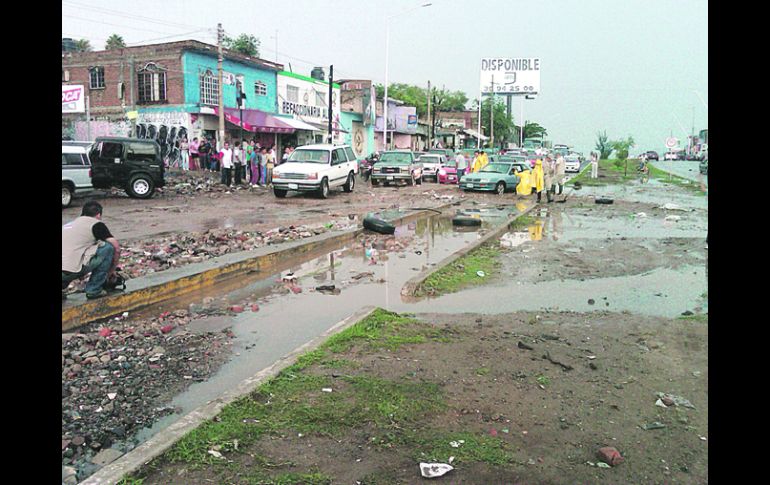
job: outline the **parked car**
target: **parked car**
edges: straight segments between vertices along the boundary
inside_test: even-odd
[[[458,184],[457,171],[457,163],[453,160],[448,160],[442,165],[440,167],[437,173],[437,180],[439,184]]]
[[[443,155],[448,159],[453,158],[455,155],[455,151],[451,149],[443,149],[433,148],[435,149],[430,149],[428,153],[431,154],[438,154]]]
[[[419,157],[418,161],[422,164],[422,177],[424,181],[427,178],[431,178],[435,181],[437,181],[438,170],[440,166],[446,164],[447,159],[444,155],[429,153]]]
[[[645,154],[645,159],[649,161],[652,160],[658,161],[659,159],[658,153],[654,151],[647,151]]]
[[[459,186],[462,190],[467,191],[475,190],[482,191],[494,191],[501,195],[507,191],[515,189],[519,182],[519,178],[516,173],[516,168],[514,163],[499,162],[493,163],[491,162],[478,172],[465,175],[460,179]]]
[[[142,139],[118,137],[98,137],[90,148],[89,157],[92,165],[91,176],[93,188],[105,189],[116,187],[125,190],[130,197],[145,199],[150,198],[154,193],[156,188],[165,186],[164,173],[164,165],[160,152],[160,147],[155,141]]]
[[[664,160],[668,161],[669,160],[674,161],[678,159],[678,156],[676,152],[672,152],[670,151],[664,154]]]
[[[73,197],[92,190],[93,189],[90,172],[91,170],[91,165],[88,155],[89,148],[92,143],[85,143],[85,145],[75,144],[79,142],[71,142],[67,143],[63,142],[62,147],[62,208],[66,208],[71,204]]]
[[[580,171],[581,162],[578,154],[570,154],[565,157],[565,172],[576,173]]]
[[[284,198],[289,191],[310,192],[317,193],[322,198],[327,198],[331,188],[341,187],[345,192],[353,192],[355,185],[355,176],[358,172],[359,164],[352,149],[349,145],[316,144],[297,147],[288,158],[286,162],[273,169],[273,175],[272,182],[274,195],[279,198]]]
[[[405,151],[397,150],[395,151],[387,151],[382,153],[379,160],[373,168],[371,178],[373,187],[382,183],[386,185],[392,182],[404,181],[407,185],[422,184],[422,166],[415,155],[412,151]]]

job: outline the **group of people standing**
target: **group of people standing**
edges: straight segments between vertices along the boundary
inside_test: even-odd
[[[190,142],[185,138],[180,141],[181,165],[181,170],[198,170],[212,172],[221,172],[221,183],[228,186],[234,185],[241,185],[245,182],[253,186],[270,186],[272,179],[272,171],[274,167],[286,161],[293,151],[293,147],[285,147],[283,155],[280,160],[276,157],[276,146],[264,147],[254,140],[236,141],[233,147],[228,140],[218,153],[215,149],[215,141],[202,136],[200,140],[196,137]]]
[[[566,161],[560,153],[556,158],[547,155],[544,160],[540,158],[536,159],[530,182],[531,186],[531,191],[537,192],[537,201],[541,203],[543,190],[546,190],[547,200],[548,203],[553,202],[553,197],[557,192],[558,187],[558,194],[562,195],[564,182],[566,175]]]
[[[466,173],[476,173],[486,166],[490,162],[485,151],[481,150],[482,151],[475,151],[473,159],[469,166],[468,162],[465,157],[461,152],[457,152],[455,159],[458,180]]]

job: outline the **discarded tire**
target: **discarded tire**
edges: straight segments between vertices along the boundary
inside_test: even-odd
[[[452,224],[455,226],[463,226],[467,227],[472,226],[481,226],[481,219],[472,217],[462,216],[457,216],[452,219]]]
[[[363,221],[363,228],[382,234],[393,234],[395,231],[395,226],[384,220],[371,216],[366,216]]]
[[[614,200],[612,198],[604,197],[600,197],[595,199],[595,203],[598,204],[613,204]]]

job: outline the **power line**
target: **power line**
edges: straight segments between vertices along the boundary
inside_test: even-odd
[[[102,7],[82,4],[77,2],[73,2],[69,0],[62,0],[62,3],[76,6],[80,9],[84,8],[93,11],[107,14],[119,17],[142,20],[148,22],[168,26],[175,26],[179,28],[196,28],[201,29],[201,26],[184,24],[176,22],[166,21],[160,21],[156,18],[146,17],[140,15]]]
[[[91,22],[100,24],[113,26],[130,29],[156,33],[170,35],[170,33],[147,29],[143,29],[138,27],[133,27],[125,25],[108,23],[101,20],[97,20],[86,18],[62,14],[62,17],[72,18],[78,20]]]

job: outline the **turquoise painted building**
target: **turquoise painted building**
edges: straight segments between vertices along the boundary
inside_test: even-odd
[[[375,152],[375,133],[373,124],[363,125],[363,113],[341,111],[340,115],[340,122],[341,128],[348,133],[344,133],[344,144],[349,144],[352,148],[357,157],[364,158]]]

